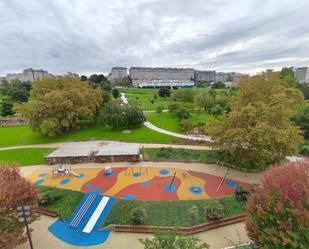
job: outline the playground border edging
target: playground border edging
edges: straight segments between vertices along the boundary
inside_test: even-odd
[[[224,219],[214,221],[193,226],[187,227],[180,227],[176,228],[176,231],[180,233],[193,234],[206,231],[224,226],[236,223],[242,222],[244,221],[246,217],[245,213],[243,213],[243,214],[226,218]],[[122,225],[112,224],[101,228],[100,231],[109,230],[111,230],[115,232],[119,232],[142,233],[154,233],[158,228],[158,226],[133,225]],[[166,231],[171,231],[175,229],[175,227],[171,227],[168,226],[164,227],[159,227],[161,230]]]

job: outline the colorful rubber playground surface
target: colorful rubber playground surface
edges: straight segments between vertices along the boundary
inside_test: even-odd
[[[245,188],[250,188],[250,184],[227,178],[223,179],[222,177],[200,172],[183,170],[170,168],[148,167],[114,167],[108,175],[103,168],[91,168],[73,169],[80,176],[69,176],[71,177],[62,176],[54,177],[52,174],[52,169],[48,170],[37,170],[27,177],[32,182],[37,185],[51,186],[73,190],[81,191],[86,193],[93,192],[107,196],[112,196],[117,198],[133,200],[187,200],[211,198],[232,195],[237,184]]]

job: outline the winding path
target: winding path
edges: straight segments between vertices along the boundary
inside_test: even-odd
[[[195,136],[185,135],[169,131],[158,127],[148,121],[146,121],[145,123],[144,121],[144,126],[145,126],[150,129],[160,133],[186,140],[201,141],[210,142],[211,140],[212,139],[208,136]],[[128,104],[128,101],[126,97],[125,98],[125,93],[121,93],[121,99],[123,103],[124,104]]]

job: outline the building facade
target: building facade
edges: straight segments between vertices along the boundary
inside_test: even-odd
[[[40,79],[53,77],[53,75],[44,70],[40,69],[36,70],[37,69],[28,68],[30,69],[24,69],[22,73],[18,73],[6,74],[8,75],[4,78],[8,81],[15,80],[25,81],[29,81],[33,82]]]
[[[297,80],[301,83],[309,83],[309,67],[300,67],[295,69],[295,76]]]
[[[118,79],[119,79],[123,78],[128,77],[127,68],[125,67],[113,67],[107,77],[109,81],[113,81],[112,82]]]
[[[190,68],[161,68],[139,67],[131,67],[129,70],[129,75],[132,81],[133,86],[141,87],[154,86],[154,87],[159,86],[194,86],[194,69]]]
[[[216,71],[209,71],[195,70],[194,73],[194,78],[195,82],[215,82],[216,80]]]

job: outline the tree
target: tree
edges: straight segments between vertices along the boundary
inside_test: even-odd
[[[193,103],[196,93],[195,91],[188,89],[180,89],[178,90],[173,92],[172,96],[171,97],[174,101],[178,101],[182,102]]]
[[[112,94],[115,99],[117,99],[120,95],[120,93],[118,89],[112,89]]]
[[[177,233],[173,231],[167,232],[163,232],[159,230],[154,234],[154,238],[150,240],[151,239],[139,239],[139,241],[143,244],[145,249],[206,249],[210,247],[205,243],[200,243],[200,241],[198,238],[191,235]]]
[[[309,173],[309,161],[304,162],[292,163],[278,167],[274,167],[267,171],[262,181],[255,190],[248,200],[246,228],[249,236],[254,242],[262,248],[285,249],[304,249],[308,248],[309,242]]]
[[[252,77],[242,81],[239,86],[239,90],[233,98],[232,107],[232,111],[220,121],[212,121],[208,129],[208,133],[212,136],[213,140],[212,146],[222,151],[226,162],[234,164],[242,168],[263,170],[270,164],[275,163],[283,159],[288,155],[292,155],[298,151],[299,144],[303,141],[299,129],[290,123],[290,118],[293,112],[294,107],[302,102],[302,94],[296,89],[290,88],[273,73],[267,73],[262,75]]]
[[[294,122],[296,126],[298,126],[301,130],[305,139],[309,139],[309,104],[308,104],[304,106],[299,113],[297,113],[292,117],[292,121]]]
[[[88,78],[86,77],[88,76],[82,75],[80,77],[81,82],[82,81],[87,81]]]
[[[159,96],[164,98],[169,97],[170,97],[171,93],[170,89],[168,88],[160,88],[158,92],[158,94]]]
[[[31,95],[35,100],[21,105],[17,105],[15,109],[26,119],[33,130],[47,136],[55,136],[71,129],[76,125],[77,120],[83,119],[87,120],[94,121],[99,111],[102,101],[102,93],[100,89],[92,89],[87,82],[83,82],[78,79],[66,77],[61,78],[53,79],[43,79],[34,83]]]
[[[27,102],[29,97],[29,93],[31,89],[31,82],[29,81],[21,81],[16,79],[9,82],[7,81],[2,81],[1,92],[4,96],[5,95],[9,96],[12,101],[12,102],[16,102],[20,103],[23,102]]]
[[[103,110],[100,113],[99,123],[110,126],[114,129],[119,129],[132,128],[137,127],[142,125],[145,120],[145,118],[143,114],[143,112],[139,107],[134,105],[130,106],[128,105],[124,105],[118,101],[114,100],[104,106]]]
[[[24,230],[24,223],[19,223],[17,215],[17,207],[23,204],[31,207],[30,211],[37,207],[37,190],[33,185],[20,175],[19,169],[14,165],[0,164],[0,248],[8,249],[12,249],[16,246],[23,243],[27,240]],[[33,212],[30,223],[34,221],[37,217]]]
[[[124,78],[119,78],[114,80],[112,83],[113,86],[117,86],[128,87],[132,85],[132,82],[130,78],[128,77],[122,77]]]
[[[99,87],[106,91],[110,92],[111,90],[111,85],[109,81],[107,79],[103,74],[92,74],[88,79],[88,80],[94,88],[95,87]]]
[[[13,105],[12,101],[9,100],[9,98],[6,98],[1,101],[3,102],[0,102],[0,116],[6,117],[14,114],[13,109]]]
[[[220,89],[225,88],[225,84],[222,82],[216,82],[212,84],[212,88],[215,89]]]

